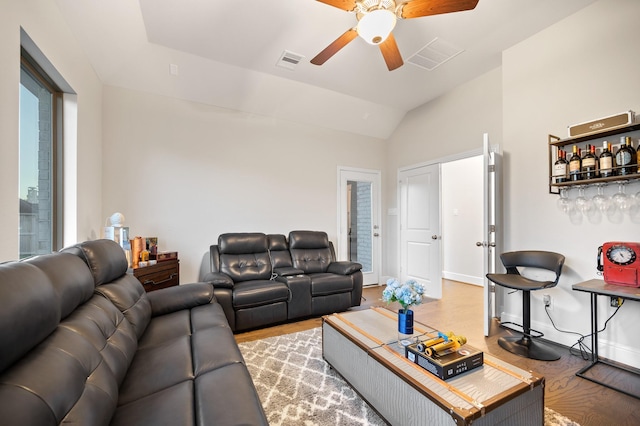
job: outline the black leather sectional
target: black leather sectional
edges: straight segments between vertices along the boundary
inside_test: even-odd
[[[210,247],[211,272],[201,279],[213,283],[215,296],[222,308],[233,331],[240,331],[306,317],[335,313],[360,305],[363,285],[362,267],[358,262],[336,261],[334,248],[325,232],[311,231],[291,231],[287,239],[283,234],[245,233],[229,233],[220,235],[217,244]]]
[[[0,420],[0,424],[10,426],[75,424],[84,426],[95,425],[268,425],[267,420],[252,381],[221,306],[215,300],[213,287],[208,283],[189,284],[146,293],[137,279],[127,273],[127,263],[123,250],[115,243],[104,239],[79,244],[64,251],[20,262],[0,264]]]

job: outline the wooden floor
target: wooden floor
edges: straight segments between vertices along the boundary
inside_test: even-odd
[[[576,372],[589,363],[578,356],[571,355],[566,347],[555,347],[563,355],[559,361],[546,362],[527,359],[512,354],[499,347],[497,341],[499,337],[516,334],[494,322],[489,338],[483,336],[482,287],[443,280],[443,299],[436,301],[432,301],[413,308],[416,320],[443,331],[452,331],[466,336],[469,344],[521,368],[533,371],[545,377],[545,405],[570,418],[583,426],[607,426],[640,425],[640,400],[591,382],[582,378],[575,376]],[[321,326],[321,318],[315,318],[293,323],[237,334],[236,341],[243,342],[297,332]],[[382,286],[366,287],[363,292],[364,301],[358,309],[365,309],[371,306],[387,306],[381,299]],[[630,386],[637,383],[638,378],[620,374],[615,379],[620,383],[626,383]],[[616,372],[604,366],[604,374],[612,375]]]

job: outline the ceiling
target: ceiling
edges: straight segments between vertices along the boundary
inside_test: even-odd
[[[378,46],[370,46],[358,37],[320,67],[308,61],[358,21],[353,14],[314,0],[138,0],[83,1],[55,0],[62,14],[103,84],[189,100],[243,112],[346,131],[384,139],[388,138],[407,112],[476,77],[500,66],[502,51],[594,2],[589,0],[480,0],[475,10],[399,21],[393,32],[406,65],[388,72]],[[459,48],[463,52],[431,71],[408,63],[410,57],[436,38],[438,43]],[[278,67],[277,62],[285,50],[304,56],[301,62],[292,69]]]

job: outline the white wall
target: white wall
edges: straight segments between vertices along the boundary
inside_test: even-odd
[[[0,166],[3,175],[0,184],[0,232],[3,237],[0,243],[0,261],[18,258],[18,225],[19,221],[18,202],[19,85],[20,79],[20,27],[22,27],[43,53],[75,91],[78,108],[77,127],[69,133],[77,135],[76,167],[77,173],[77,187],[70,190],[77,203],[69,203],[67,214],[79,218],[72,231],[64,235],[76,235],[79,240],[94,238],[99,231],[101,212],[101,105],[102,85],[71,35],[54,2],[46,0],[2,0],[0,19],[0,55],[2,62],[0,69]],[[77,241],[65,240],[66,245]]]
[[[572,291],[571,284],[597,277],[595,266],[596,249],[605,241],[640,241],[640,225],[626,216],[616,224],[606,219],[597,224],[585,219],[580,223],[573,222],[556,208],[557,196],[548,194],[547,134],[566,136],[566,126],[629,110],[640,111],[640,66],[638,22],[640,3],[636,0],[602,0],[506,51],[503,55],[504,131],[505,171],[504,188],[506,237],[505,250],[540,249],[558,251],[567,257],[559,287],[547,291],[555,299],[552,316],[561,329],[589,333],[589,295]],[[640,345],[634,325],[640,322],[639,303],[626,302],[601,338],[601,355],[640,367]],[[532,293],[532,327],[543,331],[550,339],[571,345],[576,337],[559,333],[552,329],[542,307],[540,292]],[[520,297],[515,295],[506,296],[504,318],[519,317],[521,309]],[[605,298],[600,298],[600,325],[612,312]],[[632,193],[640,190],[637,183]]]
[[[588,295],[571,290],[572,284],[598,277],[595,268],[596,249],[605,241],[640,241],[640,225],[627,216],[612,222],[608,220],[573,222],[556,208],[557,195],[548,194],[548,133],[566,136],[566,126],[633,109],[640,112],[640,61],[637,22],[640,11],[640,2],[633,0],[602,0],[504,52],[502,67],[486,74],[409,113],[389,141],[387,171],[385,182],[386,209],[397,207],[397,170],[404,166],[426,162],[475,149],[481,145],[482,133],[489,132],[492,143],[502,144],[504,164],[504,202],[505,250],[538,249],[558,251],[567,257],[559,287],[547,291],[553,298],[553,319],[560,328],[586,334],[590,332]],[[631,325],[640,322],[638,303],[626,302],[601,338],[601,355],[629,364],[640,367],[640,344]],[[532,327],[544,332],[547,338],[570,346],[576,341],[575,336],[559,333],[552,328],[542,306],[541,294],[532,293]],[[386,275],[397,276],[397,216],[387,215]],[[516,293],[506,296],[504,311],[500,314],[504,320],[521,321],[521,296]],[[602,297],[599,308],[600,326],[613,311]],[[636,183],[628,192],[636,193],[640,185]]]
[[[484,250],[476,246],[476,242],[484,240],[483,231],[483,159],[481,155],[443,163],[441,167],[441,180],[442,202],[441,212],[442,232],[442,249],[443,269],[442,273],[444,278],[482,286],[484,282],[483,256]]]
[[[285,233],[297,229],[323,230],[336,243],[337,217],[337,167],[342,166],[383,170],[385,141],[368,137],[244,113],[202,104],[113,87],[104,87],[103,220],[116,210],[123,213],[132,235],[158,236],[160,250],[178,250],[181,263],[181,283],[197,281],[202,258],[220,234],[227,232],[250,232]]]
[[[431,161],[466,152],[482,150],[483,133],[489,133],[491,144],[502,144],[502,78],[501,69],[495,69],[469,82],[433,101],[409,112],[387,143],[387,153],[386,174],[383,178],[383,190],[387,199],[383,212],[387,216],[382,218],[386,225],[383,234],[385,241],[383,265],[385,275],[398,277],[398,216],[389,213],[389,209],[397,209],[398,205],[397,181],[399,168]]]

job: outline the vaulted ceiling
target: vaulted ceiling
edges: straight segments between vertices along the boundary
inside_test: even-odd
[[[388,71],[379,48],[356,38],[320,67],[308,62],[337,37],[357,24],[355,14],[312,0],[108,0],[56,0],[63,16],[104,84],[189,100],[252,114],[257,114],[387,139],[407,112],[500,65],[502,51],[590,4],[595,0],[480,0],[474,10],[398,21],[393,32],[405,65],[393,71]],[[412,64],[412,56],[419,51],[432,61],[444,53],[458,53],[440,65],[428,61],[420,66]],[[289,68],[277,66],[284,51],[303,57],[297,65],[284,61]]]

